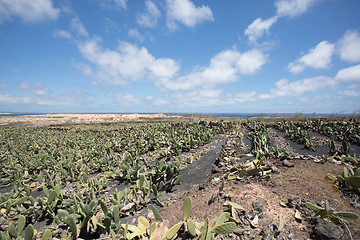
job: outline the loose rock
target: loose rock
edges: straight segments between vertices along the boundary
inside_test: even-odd
[[[285,159],[282,163],[284,166],[289,167],[294,167],[294,164]]]
[[[314,227],[314,234],[316,238],[316,239],[323,240],[334,240],[339,239],[338,236],[337,236],[329,225],[330,224],[321,219],[317,218],[314,220],[317,222]]]
[[[258,199],[258,200],[253,202],[252,205],[253,209],[258,212],[260,213],[263,212],[265,204],[266,204],[266,200],[262,198]]]

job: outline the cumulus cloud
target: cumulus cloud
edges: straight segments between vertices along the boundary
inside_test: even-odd
[[[338,42],[338,49],[340,56],[342,60],[354,63],[356,62],[360,62],[360,39],[359,32],[357,31],[352,30],[348,30]]]
[[[198,24],[202,23],[206,21],[214,21],[213,15],[211,9],[207,6],[203,5],[200,7],[196,7],[192,1],[188,0],[166,0],[167,10],[167,26],[171,29],[175,30],[178,26],[176,24],[181,23],[188,27],[192,27]]]
[[[81,54],[90,63],[80,63],[74,60],[72,64],[86,75],[94,78],[99,82],[105,82],[109,84],[114,84],[127,85],[132,81],[148,80],[153,81],[156,87],[163,91],[175,101],[188,106],[210,106],[229,103],[229,102],[238,103],[246,102],[245,98],[253,100],[255,96],[254,93],[247,93],[243,96],[239,95],[234,95],[224,100],[219,98],[223,91],[216,86],[239,80],[241,75],[253,74],[260,70],[263,65],[268,62],[268,58],[261,50],[255,49],[244,52],[240,52],[234,48],[222,51],[211,58],[208,66],[204,67],[195,67],[190,73],[183,75],[179,74],[180,68],[179,61],[168,58],[157,58],[150,53],[146,48],[128,42],[120,41],[115,49],[109,49],[102,46],[102,39],[98,37],[89,38],[88,36],[83,40],[79,39],[75,41]],[[120,93],[113,96],[117,103],[129,104],[127,106],[140,104],[144,101],[152,101],[153,104],[158,106],[169,104],[168,100],[160,99],[152,100],[138,98],[134,95]]]
[[[145,4],[145,10],[144,12],[137,15],[137,23],[144,27],[153,28],[156,26],[158,20],[161,16],[161,12],[160,11],[157,7],[155,3],[151,1],[146,1]]]
[[[0,0],[0,24],[5,22],[6,20],[10,20],[15,17],[20,18],[23,22],[36,23],[48,19],[54,20],[58,18],[60,14],[60,9],[54,7],[52,0],[30,0],[32,1],[26,0]]]
[[[161,59],[156,59],[149,68],[151,70],[151,74],[152,78],[171,78],[178,72],[180,68],[179,64],[175,60],[167,58],[159,58]]]
[[[258,18],[253,21],[247,28],[244,32],[248,39],[251,44],[258,44],[257,41],[264,36],[264,34],[270,35],[270,27],[277,22],[279,18],[284,17],[294,17],[299,16],[305,13],[309,8],[315,4],[319,0],[276,0],[275,5],[277,10],[276,15],[267,19]],[[275,43],[277,42],[267,41],[262,43],[263,47],[272,48]],[[298,71],[302,69],[300,66],[294,66]]]
[[[342,69],[338,71],[335,77],[336,80],[347,82],[360,82],[360,64],[358,65],[357,65]]]
[[[268,62],[267,56],[263,54],[260,50],[256,49],[254,49],[249,51],[242,54],[238,60],[236,64],[237,67],[242,74],[253,74],[261,68],[261,66]]]
[[[247,28],[245,31],[245,35],[247,35],[250,42],[253,43],[257,41],[257,39],[261,38],[264,34],[264,33],[269,34],[269,30],[272,25],[277,22],[278,17],[276,16],[268,19],[262,20],[262,18],[258,18],[253,21]]]
[[[300,73],[305,70],[306,67],[308,67],[316,69],[321,69],[328,68],[331,62],[332,56],[335,51],[335,45],[330,43],[327,41],[322,41],[314,48],[310,49],[308,53],[304,55],[294,62],[289,63],[288,66],[288,70],[293,73],[296,74]]]
[[[277,9],[277,15],[279,16],[296,17],[301,15],[305,13],[309,8],[315,4],[318,0],[276,0],[275,5]]]
[[[264,100],[274,98],[280,97],[295,96],[300,96],[308,92],[312,92],[322,88],[331,87],[335,87],[337,83],[334,79],[329,77],[323,76],[317,76],[319,77],[308,78],[301,80],[290,82],[286,79],[281,79],[275,83],[275,88],[270,89],[269,93],[265,94],[261,94],[259,97]]]
[[[101,45],[101,38],[93,38],[88,40],[78,43],[78,48],[83,56],[97,67],[96,73],[86,65],[78,65],[80,69],[85,70],[90,75],[94,76],[98,80],[107,82],[111,84],[120,84],[125,85],[130,81],[135,81],[140,79],[145,76],[150,76],[155,79],[165,77],[171,77],[176,73],[179,68],[178,63],[171,59],[163,58],[157,59],[149,53],[145,47],[138,47],[135,45],[128,42],[124,42],[120,41],[117,48],[113,50],[104,48]]]
[[[142,76],[147,67],[149,67],[154,60],[153,56],[148,52],[146,48],[139,48],[134,45],[127,42],[119,42],[117,50],[103,49],[99,42],[102,41],[98,38],[94,38],[79,44],[78,46],[81,53],[85,58],[96,65],[101,73],[100,74],[104,74],[104,78],[108,77],[113,79],[114,83],[123,83],[127,80],[134,80],[138,79]]]
[[[200,87],[206,87],[211,88],[219,84],[223,84],[235,81],[238,79],[240,74],[252,74],[259,70],[267,61],[267,57],[259,50],[252,50],[242,53],[234,49],[229,50],[225,50],[217,54],[211,59],[208,67],[200,68],[196,68],[189,74],[181,76],[174,80],[167,78],[158,79],[156,83],[160,88],[169,90],[178,91],[178,90],[185,91]]]

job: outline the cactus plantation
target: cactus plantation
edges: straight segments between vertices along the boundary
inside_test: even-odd
[[[217,118],[205,116],[184,116],[168,121],[154,119],[142,122],[49,125],[40,127],[28,126],[0,127],[0,239],[235,239],[321,239],[325,233],[320,230],[322,226],[339,239],[356,239],[360,234],[360,165],[358,157],[360,153],[360,122],[358,118],[313,118],[301,119],[276,117],[265,119]],[[190,190],[180,188],[186,182],[191,184]],[[207,176],[206,181],[196,178],[201,174]],[[220,146],[219,151],[214,151],[216,145]]]

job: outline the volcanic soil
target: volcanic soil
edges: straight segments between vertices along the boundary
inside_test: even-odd
[[[184,197],[192,198],[192,208],[190,219],[201,222],[208,218],[212,227],[222,212],[230,210],[227,201],[235,202],[243,207],[242,211],[237,210],[238,220],[242,229],[248,229],[243,233],[217,237],[221,239],[270,239],[275,236],[279,239],[351,239],[346,230],[317,218],[313,218],[314,212],[305,207],[305,202],[311,202],[323,206],[328,199],[330,207],[335,211],[348,211],[360,214],[358,199],[358,192],[349,195],[342,192],[334,186],[335,182],[325,177],[328,172],[340,176],[345,165],[332,163],[324,160],[328,153],[328,146],[318,146],[315,152],[305,149],[302,145],[283,138],[283,134],[276,131],[271,131],[271,139],[279,145],[279,150],[291,153],[293,157],[288,158],[286,164],[281,159],[270,159],[266,162],[273,170],[267,177],[249,176],[241,179],[231,180],[226,179],[226,171],[220,171],[216,163],[222,161],[221,151],[233,147],[232,153],[242,154],[247,153],[246,146],[247,141],[246,134],[241,138],[235,136],[227,138],[220,152],[207,154],[188,167],[194,176],[184,180],[184,184],[192,181],[192,188],[188,190],[176,191],[167,196],[166,206],[161,209],[162,219],[168,219],[170,227],[182,220],[182,210]],[[360,239],[360,220],[348,223],[353,239]],[[197,175],[207,171],[208,177],[204,182],[198,182]],[[277,230],[279,223],[279,215],[283,219],[285,227],[279,234]],[[254,218],[258,218],[258,224],[254,225]],[[213,169],[209,170],[209,164],[213,164]]]

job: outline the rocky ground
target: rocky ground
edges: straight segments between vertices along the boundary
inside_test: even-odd
[[[334,190],[334,182],[326,178],[328,172],[340,176],[345,165],[327,162],[322,154],[325,150],[320,148],[318,153],[304,149],[302,145],[292,142],[273,131],[271,135],[273,141],[278,145],[281,152],[288,152],[292,157],[283,160],[277,159],[269,159],[265,162],[272,170],[267,177],[260,177],[254,174],[233,180],[227,180],[226,176],[230,170],[225,162],[232,161],[240,161],[235,157],[248,152],[244,149],[246,134],[243,138],[236,135],[228,137],[217,159],[213,165],[212,172],[204,183],[195,184],[191,190],[181,193],[174,193],[161,211],[164,219],[169,219],[169,226],[181,221],[183,199],[188,195],[193,201],[193,210],[190,216],[197,221],[203,221],[208,217],[211,224],[215,224],[217,218],[223,211],[229,211],[229,206],[225,204],[227,200],[234,202],[242,206],[243,211],[237,211],[239,223],[243,229],[248,229],[243,234],[239,235],[234,234],[222,237],[225,239],[271,239],[275,236],[279,239],[351,239],[348,230],[314,217],[314,212],[305,207],[305,202],[311,202],[323,206],[327,199],[331,208],[336,211],[348,211],[360,214],[358,199],[358,192],[348,196],[336,188]],[[349,223],[352,239],[360,239],[360,220]],[[285,226],[281,232],[278,231],[279,221],[279,215],[283,219]],[[206,155],[200,160],[205,165],[210,163]],[[257,224],[253,225],[255,220]]]

